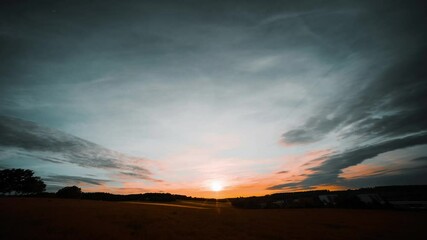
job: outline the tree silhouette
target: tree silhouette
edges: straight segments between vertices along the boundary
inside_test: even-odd
[[[0,194],[9,194],[13,193],[18,194],[31,194],[40,193],[45,191],[46,186],[40,177],[34,176],[34,172],[32,170],[24,169],[5,169],[0,171]]]
[[[56,195],[59,197],[64,198],[81,198],[82,192],[80,188],[76,186],[67,186],[69,187],[65,187],[57,191]]]

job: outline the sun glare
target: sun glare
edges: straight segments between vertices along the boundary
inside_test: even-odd
[[[223,190],[223,186],[220,182],[216,181],[215,181],[213,182],[212,182],[210,186],[211,190],[215,192],[219,192],[219,191]]]

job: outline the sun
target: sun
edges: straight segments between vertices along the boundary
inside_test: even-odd
[[[221,182],[217,181],[213,181],[210,186],[210,189],[215,192],[218,192],[223,190],[223,186]]]

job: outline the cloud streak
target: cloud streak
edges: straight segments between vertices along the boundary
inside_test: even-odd
[[[98,168],[103,169],[114,169],[128,172],[143,179],[150,179],[150,171],[139,164],[131,164],[145,161],[143,159],[127,156],[118,152],[107,149],[88,141],[57,130],[41,126],[35,123],[12,117],[0,116],[0,131],[3,135],[0,139],[0,147],[6,149],[17,149],[27,156],[33,156],[43,161],[55,163],[59,163],[63,162],[75,164],[82,167]]]
[[[312,144],[322,140],[328,136],[336,136],[344,142],[350,143],[352,147],[337,154],[331,155],[318,167],[309,169],[315,172],[309,175],[305,181],[280,184],[268,188],[273,190],[289,187],[302,186],[306,187],[321,184],[335,184],[341,180],[338,176],[343,169],[354,166],[383,153],[419,145],[426,144],[427,120],[427,105],[422,103],[427,102],[427,68],[427,48],[423,46],[418,46],[416,51],[410,51],[398,50],[399,57],[393,59],[394,64],[386,65],[381,73],[373,76],[361,86],[352,85],[355,90],[348,93],[338,93],[335,101],[326,106],[316,115],[310,117],[302,126],[285,132],[282,137],[285,146]]]
[[[108,182],[110,182],[110,180],[100,179],[87,177],[75,176],[57,175],[53,175],[48,177],[43,178],[43,180],[44,180],[51,183],[68,184],[74,184],[79,185],[77,184],[84,183],[94,185],[102,185]]]
[[[427,106],[422,102],[427,102],[427,97],[425,93],[427,90],[427,71],[425,67],[427,64],[427,49],[423,49],[421,52],[409,55],[405,61],[399,62],[391,67],[381,76],[377,79],[375,79],[352,98],[346,101],[335,102],[336,108],[328,107],[326,111],[310,118],[304,125],[299,128],[290,130],[283,134],[283,141],[288,144],[300,144],[316,142],[320,140],[333,131],[342,131],[343,137],[360,136],[365,140],[371,138],[378,138],[382,139],[416,133],[427,129],[427,123],[426,118]]]
[[[342,172],[341,170],[358,164],[364,161],[375,157],[383,153],[386,153],[395,150],[402,149],[414,146],[427,144],[427,133],[422,133],[416,135],[390,140],[369,145],[349,150],[341,153],[328,156],[326,160],[318,166],[310,168],[308,169],[314,172],[308,175],[307,178],[299,182],[294,182],[281,184],[269,187],[270,190],[276,190],[291,187],[307,187],[325,184],[329,184],[338,183],[341,179],[337,178]]]

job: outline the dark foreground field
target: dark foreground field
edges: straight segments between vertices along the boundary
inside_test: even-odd
[[[183,202],[176,206],[149,204],[108,202],[80,200],[3,198],[0,201],[0,239],[151,239],[329,239],[427,239],[427,212],[413,212],[382,210],[307,209],[255,210],[234,209],[226,204],[219,205]]]

